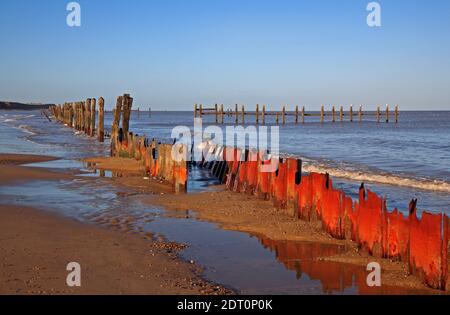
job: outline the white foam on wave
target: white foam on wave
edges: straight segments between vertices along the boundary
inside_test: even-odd
[[[307,172],[323,173],[327,173],[334,177],[352,180],[353,181],[368,182],[414,188],[425,190],[450,193],[450,183],[439,180],[417,179],[399,176],[391,174],[379,174],[368,172],[358,172],[360,171],[342,169],[330,167],[323,165],[319,165],[308,162],[303,164],[303,170]]]

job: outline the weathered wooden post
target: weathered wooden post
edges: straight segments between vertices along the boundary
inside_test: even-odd
[[[238,104],[235,104],[235,124],[238,124]]]
[[[321,107],[320,118],[322,124],[324,121],[324,107],[323,104]]]
[[[282,125],[286,124],[285,123],[285,114],[286,116],[285,110],[285,106],[283,106],[282,109]]]
[[[335,107],[333,104],[332,109],[332,121],[334,124],[335,120]]]
[[[119,96],[118,98],[117,96],[116,106],[114,110],[114,114],[113,119],[111,137],[111,156],[115,156],[116,154],[118,136],[119,130],[119,126],[121,115],[123,103],[123,96]]]
[[[350,107],[349,112],[350,118],[350,122],[353,122],[353,108],[351,104]]]
[[[216,102],[215,107],[215,121],[217,125],[218,122],[218,114],[219,116],[218,109],[218,105]]]
[[[256,118],[255,118],[257,126],[259,123],[259,104],[256,104],[256,108],[255,113]]]
[[[340,122],[343,122],[344,111],[343,110],[343,106],[340,106]]]
[[[266,109],[265,105],[263,105],[262,114],[262,118],[261,116],[262,120],[262,124],[265,125],[265,113]]]
[[[279,122],[279,114],[280,113],[276,112],[276,123],[278,126]]]
[[[305,106],[302,106],[302,124],[306,123],[305,122]]]
[[[104,142],[104,101],[103,97],[100,97],[99,100],[99,106],[98,110],[99,112],[97,134],[99,143],[100,142]]]
[[[96,100],[94,97],[91,101],[91,115],[90,132],[90,136],[93,137],[94,137],[95,133],[96,117]]]
[[[386,123],[390,122],[389,121],[389,117],[390,119],[389,115],[390,116],[389,110],[389,106],[387,103],[386,108]]]
[[[243,126],[245,123],[245,109],[243,104],[242,107],[242,113],[241,111],[242,119],[241,117],[242,121]]]
[[[398,105],[395,105],[394,115],[394,119],[395,123],[398,123]]]
[[[200,104],[199,117],[202,118],[203,114],[203,106],[204,105]]]
[[[221,110],[220,108],[221,114],[221,124],[224,124],[224,106],[225,105],[221,104]]]
[[[197,104],[195,104],[194,107],[194,118],[198,117],[197,116],[197,110],[198,112]]]
[[[361,124],[362,120],[362,105],[360,105],[359,109],[358,118],[359,116],[359,121]]]
[[[299,112],[298,105],[296,105],[295,110],[295,124],[298,124],[298,116]]]
[[[91,100],[89,97],[86,101],[85,121],[85,128],[84,130],[85,134],[89,135],[90,131],[90,122],[91,104]]]
[[[377,106],[377,113],[376,111],[377,120],[378,124],[380,122],[381,114],[380,106]]]
[[[131,113],[132,108],[133,98],[131,98],[129,94],[124,94],[122,102],[122,109],[123,113],[122,118],[122,130],[125,136],[129,131],[129,125]]]

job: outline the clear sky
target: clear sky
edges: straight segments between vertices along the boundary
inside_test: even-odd
[[[134,107],[173,110],[191,110],[194,103],[211,104],[217,102],[227,105],[238,103],[253,107],[256,103],[267,104],[276,109],[283,105],[292,108],[296,105],[304,105],[309,109],[318,109],[321,104],[361,104],[373,109],[377,104],[398,103],[401,109],[450,109],[450,0],[380,0],[383,25],[379,28],[369,28],[366,23],[368,0],[141,0],[81,0],[81,28],[69,28],[66,23],[66,5],[71,1],[55,0],[0,0],[0,100],[43,102],[62,102],[104,96],[110,109],[116,96],[129,92],[135,99]]]

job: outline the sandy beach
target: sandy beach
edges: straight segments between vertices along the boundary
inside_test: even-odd
[[[8,200],[0,200],[0,250],[2,254],[0,264],[0,294],[195,294],[223,294],[231,291],[205,281],[201,279],[199,266],[183,261],[177,257],[176,252],[179,248],[176,244],[155,242],[142,236],[130,235],[89,224],[85,224],[50,213],[42,209],[8,205]],[[53,160],[53,158],[21,155],[0,155],[0,185],[7,185],[18,181],[51,180],[68,179],[71,175],[52,172],[47,170],[18,166],[20,164]],[[82,270],[82,287],[70,288],[66,285],[67,264],[73,261],[80,263]]]

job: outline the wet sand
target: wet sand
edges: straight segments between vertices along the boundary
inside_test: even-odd
[[[205,281],[199,276],[201,271],[198,266],[185,262],[178,258],[176,244],[155,242],[136,235],[130,235],[89,224],[85,224],[49,213],[43,209],[7,205],[8,200],[0,200],[0,211],[0,294],[196,294],[223,294],[231,291]],[[18,164],[46,161],[50,158],[16,155],[0,155],[0,185],[6,185],[18,181],[69,179],[70,175],[52,172],[47,170],[20,166]],[[81,266],[81,287],[71,288],[66,285],[67,274],[66,267],[69,262],[78,262]]]

